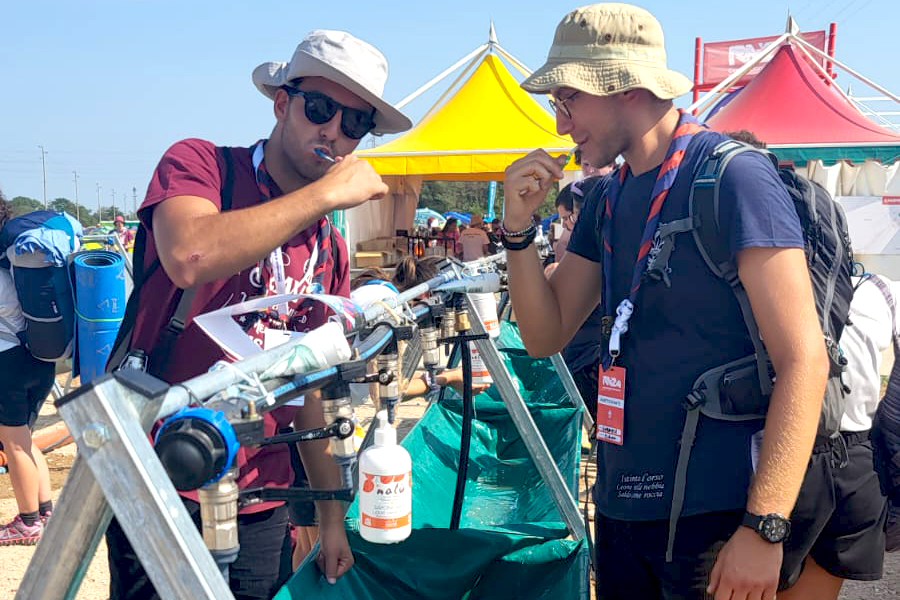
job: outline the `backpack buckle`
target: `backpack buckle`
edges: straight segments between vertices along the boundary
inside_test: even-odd
[[[694,389],[682,400],[682,406],[689,412],[697,409],[706,403],[706,395],[704,391],[699,389]]]
[[[177,316],[173,316],[166,325],[166,331],[176,336],[183,332],[185,328],[185,324],[183,320],[179,319]]]

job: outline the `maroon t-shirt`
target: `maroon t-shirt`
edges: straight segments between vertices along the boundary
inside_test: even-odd
[[[180,382],[206,372],[216,361],[228,359],[225,353],[192,322],[194,316],[254,297],[275,293],[275,282],[268,261],[249,266],[230,278],[203,284],[197,288],[184,330],[174,343],[162,371],[154,374],[170,383]],[[200,139],[188,139],[174,144],[164,155],[154,173],[138,215],[148,232],[143,268],[148,268],[158,257],[152,226],[152,211],[155,206],[171,197],[188,195],[206,198],[221,210],[222,173],[225,168],[222,149]],[[159,336],[175,309],[176,287],[160,265],[141,288],[131,347],[148,351],[155,347]],[[258,448],[240,448],[236,463],[240,469],[238,484],[240,488],[271,487],[289,487],[294,477],[286,444],[279,444]],[[314,224],[282,245],[286,293],[303,293],[308,291],[308,265],[320,228]],[[230,148],[233,178],[232,211],[266,201],[257,184],[249,148]],[[349,265],[346,243],[334,229],[331,239],[335,249],[329,250],[322,285],[326,293],[349,297]],[[270,437],[280,428],[290,425],[298,408],[283,407],[264,415],[265,434]],[[292,327],[298,331],[306,331],[322,324],[328,319],[324,308],[316,307]],[[242,513],[257,512],[282,504],[276,501],[249,506]],[[259,338],[266,325],[261,322],[248,331],[252,337]],[[185,493],[186,497],[196,500],[196,493]],[[273,197],[281,196],[280,190],[273,190]],[[241,236],[240,230],[230,235]]]

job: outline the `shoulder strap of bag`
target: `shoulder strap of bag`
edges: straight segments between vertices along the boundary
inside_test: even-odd
[[[154,365],[153,371],[158,372],[164,371],[174,343],[184,330],[198,287],[194,286],[180,291],[176,294],[177,302],[176,308],[162,332],[152,353],[153,357],[148,357],[149,364]],[[233,187],[233,161],[230,147],[222,147],[222,155],[225,165],[221,175],[223,182],[221,193],[221,213],[230,210],[232,205]],[[155,365],[154,358],[160,363]]]
[[[769,154],[734,140],[727,140],[718,144],[698,167],[690,190],[688,218],[677,222],[680,231],[691,231],[698,250],[712,273],[729,284],[737,300],[755,352],[756,368],[762,393],[767,396],[771,394],[772,386],[768,368],[769,358],[759,334],[757,325],[746,293],[739,279],[736,266],[722,240],[719,206],[719,192],[721,179],[726,167],[735,156],[744,152],[752,151]],[[685,499],[688,465],[698,426],[700,414],[706,397],[698,393],[695,388],[684,401],[686,415],[680,443],[673,485],[673,495],[670,510],[666,557],[667,563],[673,560],[675,535]],[[722,365],[726,368],[732,365]]]
[[[887,283],[880,277],[874,274],[871,274],[866,277],[878,287],[885,299],[890,311],[892,322],[892,333],[895,349],[900,348],[900,332],[896,327],[896,301]]]
[[[757,358],[760,389],[764,395],[771,395],[772,383],[768,373],[768,354],[762,342],[747,294],[740,281],[735,263],[731,258],[729,249],[723,244],[720,217],[720,188],[721,180],[727,166],[736,156],[745,152],[756,152],[772,158],[770,153],[733,140],[726,140],[718,145],[706,160],[694,181],[691,188],[689,204],[690,217],[697,221],[697,226],[692,232],[697,248],[710,270],[718,277],[725,280],[731,288],[738,303]]]
[[[134,285],[126,307],[126,312],[108,361],[106,371],[110,372],[118,368],[131,348],[131,341],[138,307],[140,291],[143,285],[161,265],[158,257],[147,268],[143,269],[147,230],[142,224],[137,231],[133,255]],[[175,297],[177,304],[174,313],[161,333],[153,354],[157,356],[168,357],[173,343],[183,330],[196,292],[196,286],[185,290],[179,290]],[[233,195],[233,160],[230,147],[222,147],[221,152],[225,166],[221,173],[223,183],[221,191],[221,212],[231,210]]]

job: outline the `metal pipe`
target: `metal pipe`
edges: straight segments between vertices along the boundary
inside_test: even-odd
[[[804,47],[826,60],[831,61],[858,79],[897,102],[900,102],[900,98],[886,89],[858,73],[832,56],[830,56],[805,40],[797,36],[796,41],[800,42]]]
[[[201,518],[201,529],[203,540],[220,570],[225,581],[229,581],[229,567],[237,558],[240,547],[238,539],[237,519],[238,509],[237,504],[239,492],[235,479],[237,474],[237,469],[231,469],[216,482],[203,486],[198,490]]]

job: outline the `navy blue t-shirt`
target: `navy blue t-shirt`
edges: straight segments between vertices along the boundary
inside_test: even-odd
[[[617,364],[626,368],[624,446],[600,443],[595,501],[601,514],[621,520],[668,520],[680,437],[686,413],[681,404],[697,377],[707,370],[754,352],[737,302],[729,286],[710,272],[689,233],[675,235],[675,248],[668,261],[671,286],[647,279],[641,286]],[[744,153],[731,160],[721,182],[720,217],[725,242],[735,257],[741,249],[752,247],[803,248],[801,227],[793,205],[772,164],[759,153]],[[744,508],[751,475],[750,437],[763,426],[761,422],[730,423],[701,417],[689,465],[683,516]],[[612,224],[613,268],[613,305],[627,297],[640,240],[647,217],[651,193],[659,168],[625,180]],[[693,170],[725,136],[704,131],[693,139],[661,213],[660,225],[686,217]],[[587,201],[573,233],[567,250],[601,264],[602,260],[597,214],[608,186],[599,184]]]

